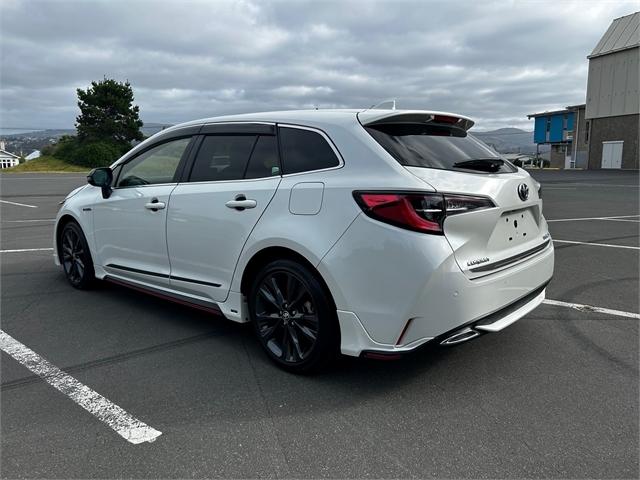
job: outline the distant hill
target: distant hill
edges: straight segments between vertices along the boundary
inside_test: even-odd
[[[146,136],[150,136],[173,125],[171,124],[159,123],[149,122],[144,124],[141,129],[142,133]]]
[[[491,131],[476,131],[470,130],[472,134],[494,148],[501,153],[526,153],[531,154],[536,152],[536,145],[533,141],[533,132],[523,130],[516,128],[503,128]],[[540,152],[546,152],[549,147],[541,145]]]
[[[17,129],[7,129],[8,133],[4,133],[0,130],[0,139],[4,140],[8,151],[21,155],[26,155],[35,150],[41,150],[48,145],[55,143],[62,135],[76,135],[76,129],[54,129],[28,130],[23,133],[16,132]],[[172,125],[170,124],[155,123],[152,122],[144,124],[141,130],[145,137],[149,137],[162,130]]]
[[[47,130],[30,131],[23,133],[16,133],[2,136],[1,138],[5,141],[6,150],[21,156],[25,156],[36,150],[41,150],[48,145],[54,143],[63,135],[71,135],[75,134],[75,129],[45,129]]]

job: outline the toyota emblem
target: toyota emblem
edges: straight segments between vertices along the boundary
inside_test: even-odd
[[[525,184],[523,183],[518,186],[518,190],[517,188],[519,198],[523,201],[527,201],[529,194],[529,187]]]

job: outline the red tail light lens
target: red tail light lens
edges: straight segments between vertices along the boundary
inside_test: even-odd
[[[389,192],[361,192],[355,191],[354,197],[358,204],[369,217],[399,227],[424,233],[443,234],[442,224],[447,216],[482,208],[490,208],[495,206],[492,201],[486,198],[460,195],[446,195],[435,193]]]
[[[441,217],[444,211],[442,195],[392,193],[356,192],[355,197],[363,210],[368,216],[393,225],[421,232],[442,234]]]

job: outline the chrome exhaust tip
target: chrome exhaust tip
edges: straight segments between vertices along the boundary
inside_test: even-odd
[[[468,327],[462,329],[457,331],[442,341],[441,340],[440,345],[450,346],[462,343],[477,337],[482,334],[481,333]]]

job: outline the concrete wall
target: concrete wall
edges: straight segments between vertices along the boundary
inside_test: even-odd
[[[639,62],[640,48],[637,47],[589,59],[589,66],[586,105],[586,119],[635,114],[640,113],[640,67]]]
[[[549,159],[551,168],[555,168],[564,169],[565,167],[565,157],[566,155],[563,149],[570,148],[569,146],[565,145],[553,144],[555,145],[551,145],[550,155]]]
[[[639,147],[640,125],[640,114],[613,117],[597,118],[589,120],[590,124],[589,143],[589,169],[600,169],[602,160],[602,142],[620,140],[624,141],[622,157],[622,169],[639,169],[639,163],[640,151]]]
[[[575,110],[575,115],[576,121],[574,126],[572,148],[572,155],[574,158],[576,168],[588,168],[588,146],[587,125],[585,117],[585,108],[580,108]]]

